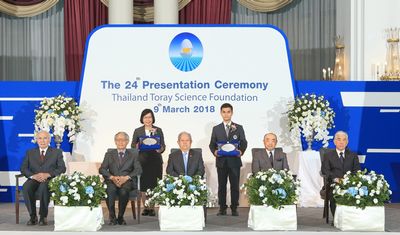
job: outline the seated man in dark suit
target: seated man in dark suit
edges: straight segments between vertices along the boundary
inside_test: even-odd
[[[289,170],[289,166],[288,163],[286,153],[283,152],[282,148],[276,148],[277,140],[277,136],[273,133],[267,133],[264,137],[264,143],[265,149],[261,151],[256,152],[253,157],[252,162],[252,169],[253,175],[260,171],[264,171],[272,168],[276,170],[281,170],[285,169]]]
[[[126,221],[123,218],[127,204],[129,200],[129,194],[133,189],[137,188],[136,181],[133,179],[138,175],[142,173],[142,169],[138,159],[138,153],[136,149],[126,149],[127,145],[129,142],[129,137],[127,133],[123,132],[119,132],[115,135],[114,139],[117,149],[111,150],[106,152],[104,159],[99,170],[100,173],[104,178],[107,185],[107,197],[106,201],[109,212],[110,221],[108,225],[116,225],[117,223],[121,225],[126,225]],[[119,210],[118,214],[118,218],[116,218],[115,209],[115,201],[118,193],[119,199],[118,206]]]
[[[330,185],[334,182],[338,183],[343,178],[344,174],[348,171],[355,173],[360,170],[360,166],[358,156],[356,153],[352,152],[346,148],[348,143],[348,137],[347,133],[342,131],[337,131],[334,137],[334,143],[336,147],[335,149],[330,149],[326,154],[322,164],[321,170],[328,179],[328,185]],[[333,187],[329,187],[329,198],[331,211],[333,215],[335,214],[336,204],[334,200],[332,191]]]
[[[178,140],[177,142],[181,151],[176,151],[170,154],[169,156],[167,168],[166,170],[167,174],[171,175],[176,177],[180,175],[185,175],[192,176],[199,175],[203,177],[205,170],[201,152],[195,151],[189,148],[191,148],[192,139],[190,133],[185,132],[181,132],[178,136]]]
[[[23,184],[23,195],[26,206],[29,212],[30,219],[26,225],[33,225],[37,224],[36,205],[36,199],[35,195],[38,191],[40,199],[40,205],[39,214],[40,216],[39,225],[47,225],[48,206],[50,201],[50,194],[48,184],[50,179],[63,173],[65,173],[66,169],[61,150],[50,147],[49,146],[51,139],[50,134],[46,131],[39,131],[35,137],[38,147],[27,151],[21,167],[21,173],[29,179]]]

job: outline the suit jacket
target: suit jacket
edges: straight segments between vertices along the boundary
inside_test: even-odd
[[[266,149],[261,149],[260,151],[256,151],[253,156],[252,163],[252,171],[254,174],[260,171],[268,170],[268,169],[272,168],[272,166],[267,152]],[[274,158],[273,163],[273,168],[276,170],[281,170],[285,169],[289,170],[289,168],[286,153],[283,152],[282,148],[275,148],[274,154],[273,157]]]
[[[140,127],[135,129],[133,135],[132,139],[131,148],[136,149],[139,142],[139,137],[147,135],[146,134],[144,125]],[[160,153],[163,153],[165,150],[165,146],[164,137],[162,129],[156,126],[153,126],[153,128],[156,128],[156,133],[154,134],[160,136],[160,144],[161,146]]]
[[[195,151],[191,149],[189,151],[187,171],[187,175],[192,176],[199,175],[203,177],[205,170],[201,152]],[[182,152],[183,151],[179,150],[170,154],[169,156],[167,168],[166,170],[167,174],[171,175],[176,177],[180,175],[185,175],[184,161],[183,158]]]
[[[359,160],[357,154],[354,153],[347,149],[343,152],[345,156],[344,163],[342,164],[336,151],[336,149],[329,149],[325,156],[323,161],[322,163],[321,172],[327,176],[329,182],[332,182],[334,178],[343,178],[344,174],[348,171],[352,171],[350,172],[355,173],[362,168],[360,168]]]
[[[38,146],[37,148],[31,149],[27,151],[20,170],[23,175],[28,178],[35,174],[40,173],[49,173],[52,178],[66,172],[65,164],[63,158],[62,151],[59,149],[48,147],[45,156],[43,163],[40,159],[40,150]]]
[[[107,183],[113,182],[109,178],[111,175],[116,176],[130,176],[134,184],[134,188],[136,188],[136,182],[135,177],[142,173],[142,169],[138,159],[138,151],[135,149],[126,149],[124,157],[120,167],[119,160],[118,149],[113,149],[106,152],[104,159],[99,170],[99,172],[105,179]]]
[[[225,128],[223,121],[222,123],[213,127],[211,138],[209,146],[211,152],[214,156],[214,153],[218,148],[217,142],[235,141],[239,140],[240,142],[239,149],[243,155],[247,147],[247,141],[245,137],[245,133],[243,128],[241,125],[232,122],[232,124],[236,126],[236,129],[231,129],[227,138]],[[240,156],[236,157],[226,157],[216,156],[216,166],[220,168],[224,167],[225,163],[229,167],[233,168],[242,166],[242,162]]]

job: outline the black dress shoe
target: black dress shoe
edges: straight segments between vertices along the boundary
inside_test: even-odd
[[[140,214],[143,216],[148,216],[149,214],[149,209],[144,209],[142,213]]]
[[[217,216],[220,216],[227,215],[226,208],[220,208],[218,214],[217,212]]]
[[[156,214],[154,209],[150,209],[148,213],[149,216],[155,216]]]
[[[109,222],[109,225],[114,226],[112,225],[117,225],[118,222],[116,218],[111,218]]]
[[[39,222],[39,226],[44,226],[48,225],[47,218],[45,217],[41,217],[43,218],[40,218]]]
[[[238,209],[232,209],[232,216],[239,216],[239,214],[237,210]]]
[[[28,226],[36,225],[38,222],[37,217],[31,217],[29,221],[27,223]]]
[[[123,217],[119,217],[118,220],[118,224],[121,225],[126,225],[127,224]]]

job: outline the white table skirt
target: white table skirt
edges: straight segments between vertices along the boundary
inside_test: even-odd
[[[323,179],[320,175],[321,165],[320,154],[316,151],[303,151],[299,153],[299,168],[297,177],[301,182],[299,204],[300,207],[323,207],[324,202],[320,197],[320,191],[323,185]]]

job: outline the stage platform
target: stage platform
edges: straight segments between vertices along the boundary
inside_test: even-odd
[[[21,203],[20,218],[20,224],[15,224],[14,203],[2,203],[0,206],[0,234],[11,234],[7,231],[18,232],[50,232],[54,230],[53,208],[50,208],[48,218],[49,226],[27,226],[26,223],[29,217],[24,204]],[[246,227],[249,208],[240,208],[239,211],[240,216],[234,217],[229,215],[229,208],[227,216],[216,216],[218,208],[209,208],[206,225],[204,232],[234,232],[241,232],[250,233],[254,231]],[[298,208],[298,231],[290,233],[296,233],[309,234],[309,232],[341,232],[329,224],[326,224],[322,216],[323,208]],[[115,226],[111,226],[107,225],[108,219],[108,213],[107,208],[103,207],[104,216],[106,220],[106,223],[100,231],[113,233],[118,232],[138,232],[158,232],[159,228],[157,217],[141,216],[141,223],[139,224],[133,220],[130,208],[127,208],[125,218],[127,222],[126,226],[119,225]],[[387,204],[385,212],[386,231],[400,233],[400,204]]]

